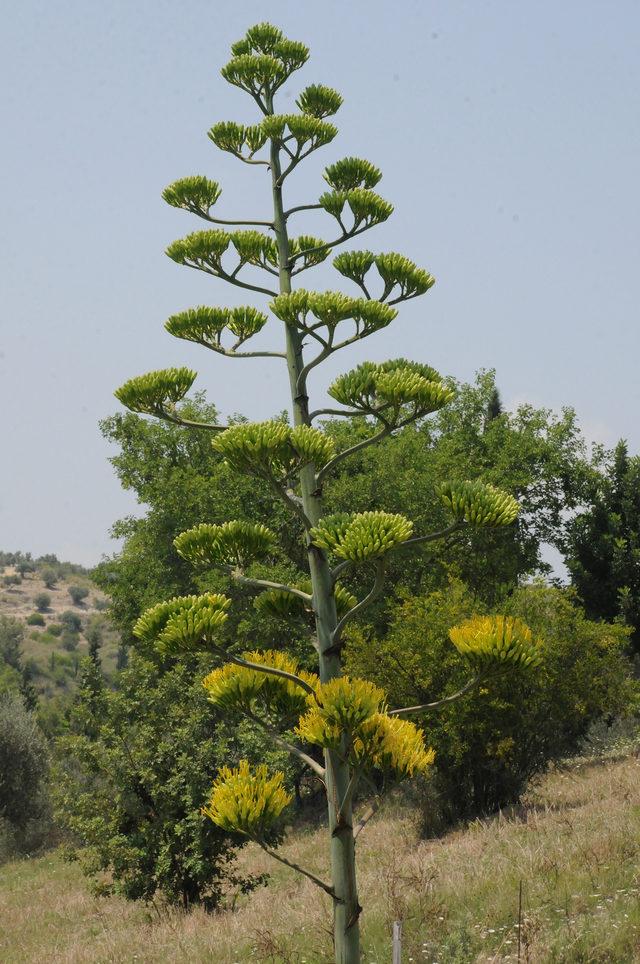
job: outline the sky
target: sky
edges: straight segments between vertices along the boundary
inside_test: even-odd
[[[162,253],[169,242],[203,226],[195,218],[164,205],[160,192],[171,181],[189,174],[205,174],[223,185],[217,216],[262,219],[270,214],[267,175],[217,151],[205,134],[216,120],[257,121],[250,97],[223,81],[218,71],[247,27],[266,18],[311,47],[311,60],[282,91],[280,110],[289,112],[301,87],[318,81],[339,89],[346,100],[336,119],[341,134],[290,178],[290,204],[313,203],[323,190],[323,166],[349,154],[369,158],[385,172],[378,191],[395,205],[395,215],[356,246],[403,252],[438,278],[428,295],[409,303],[391,328],[344,352],[316,375],[310,387],[318,400],[334,375],[363,361],[404,355],[467,381],[481,368],[494,368],[506,407],[528,402],[554,410],[574,406],[586,439],[610,445],[623,436],[634,453],[640,450],[640,342],[636,287],[639,265],[640,76],[638,0],[415,0],[338,2],[195,0],[25,0],[5,7],[0,45],[1,102],[0,283],[0,549],[51,553],[89,566],[117,548],[108,531],[117,518],[144,510],[118,484],[97,422],[119,409],[112,391],[133,375],[168,366],[190,365],[219,411],[261,419],[287,408],[287,387],[274,360],[229,361],[169,336],[162,327],[168,315],[197,304],[246,304],[223,283],[177,266]],[[299,230],[327,236],[332,219],[316,212],[300,217]],[[275,323],[261,339],[272,348],[280,333]],[[322,288],[335,284],[327,270],[312,283]]]

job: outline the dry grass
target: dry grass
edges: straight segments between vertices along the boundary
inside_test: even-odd
[[[638,857],[640,850],[640,764],[634,756],[617,762],[575,765],[547,776],[518,811],[470,825],[436,841],[418,840],[414,813],[389,813],[372,822],[358,841],[365,964],[386,964],[390,959],[390,924],[395,919],[404,919],[404,962],[419,961],[442,964],[516,961],[518,945],[518,889],[523,880],[520,959],[533,964],[552,962],[640,962],[640,915]],[[214,962],[222,964],[251,960],[296,964],[330,961],[330,906],[322,893],[252,847],[242,852],[241,863],[256,872],[267,869],[273,874],[269,886],[237,902],[236,910],[209,916],[199,911],[190,915],[90,896],[77,868],[63,864],[57,856],[5,865],[0,883],[0,959],[7,964],[44,961],[65,964],[105,962]],[[323,871],[325,840],[321,830],[292,836],[283,853],[319,872]]]

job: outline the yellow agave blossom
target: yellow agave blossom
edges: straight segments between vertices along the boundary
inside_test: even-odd
[[[236,831],[254,838],[260,838],[275,822],[292,799],[292,795],[287,793],[283,786],[284,774],[279,771],[269,777],[266,764],[258,765],[253,772],[247,760],[241,760],[238,768],[223,767],[214,782],[208,804],[201,811],[225,831]]]
[[[423,731],[410,721],[383,713],[378,713],[365,721],[360,728],[354,741],[354,755],[357,761],[368,762],[382,770],[391,770],[399,779],[428,771],[435,760],[435,751],[425,746]]]
[[[203,683],[211,702],[223,708],[243,708],[250,709],[254,700],[258,697],[268,705],[284,712],[302,712],[307,702],[307,692],[292,680],[229,663],[213,671],[204,678]],[[283,652],[269,650],[242,653],[243,660],[284,671],[298,676],[312,688],[318,684],[317,676],[300,670],[296,661]]]
[[[480,668],[485,668],[507,663],[515,665],[535,667],[542,662],[542,640],[534,637],[528,626],[521,619],[501,615],[473,617],[453,627],[449,632],[450,639],[459,651]]]
[[[354,734],[363,722],[381,710],[385,699],[385,692],[374,684],[364,680],[339,677],[317,686],[315,699],[310,697],[307,701],[309,709],[300,719],[296,732],[305,741],[327,748],[339,746],[342,733]]]

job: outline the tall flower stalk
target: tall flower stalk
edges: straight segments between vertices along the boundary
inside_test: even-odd
[[[203,682],[213,705],[240,711],[266,731],[278,747],[291,753],[321,782],[326,792],[330,867],[326,881],[277,852],[277,824],[290,799],[281,775],[242,761],[236,769],[223,768],[202,808],[220,827],[241,832],[327,893],[333,903],[335,960],[343,964],[360,961],[356,839],[378,806],[379,794],[371,775],[377,769],[389,783],[429,770],[435,756],[409,715],[423,714],[470,691],[480,680],[508,666],[535,666],[541,647],[523,624],[500,616],[463,624],[452,633],[452,641],[471,664],[470,680],[459,692],[427,705],[390,709],[383,691],[369,682],[343,676],[342,653],[346,630],[384,590],[388,555],[427,542],[443,540],[468,527],[510,525],[519,509],[512,496],[482,482],[444,482],[439,494],[451,513],[451,523],[441,531],[420,534],[406,517],[381,511],[327,515],[323,507],[323,487],[344,459],[445,406],[454,396],[449,384],[430,366],[402,359],[379,363],[364,362],[336,379],[329,389],[330,407],[311,408],[308,390],[309,373],[331,356],[391,325],[402,303],[428,292],[435,278],[401,254],[348,249],[332,257],[335,270],[355,287],[355,294],[298,287],[296,277],[327,260],[334,251],[388,219],[394,208],[375,191],[382,173],[369,161],[351,156],[330,164],[324,171],[325,189],[312,203],[286,208],[287,180],[306,158],[334,140],[338,130],[330,120],[343,102],[337,91],[322,85],[307,86],[296,99],[297,113],[278,114],[275,95],[310,56],[306,45],[286,39],[278,28],[265,23],[254,26],[235,45],[221,76],[251,97],[259,111],[254,125],[220,121],[208,133],[213,145],[268,175],[272,209],[270,220],[235,220],[216,216],[221,187],[204,176],[183,177],[162,194],[169,204],[199,217],[207,227],[171,244],[166,253],[174,261],[262,297],[262,307],[197,307],[172,316],[165,325],[171,334],[232,358],[269,357],[285,362],[291,398],[291,423],[202,424],[185,418],[180,405],[197,376],[187,368],[166,369],[131,379],[115,393],[128,409],[166,419],[189,430],[211,432],[213,445],[234,470],[258,477],[285,503],[306,547],[309,573],[290,585],[258,575],[275,553],[277,538],[262,522],[230,521],[220,526],[204,523],[177,536],[178,553],[199,568],[220,567],[256,597],[258,610],[293,620],[306,619],[317,658],[317,673],[309,673],[283,651],[230,652],[224,630],[231,601],[221,593],[181,597],[159,604],[140,616],[134,635],[169,657],[204,649],[212,655],[213,669]],[[356,444],[339,452],[317,421],[329,416],[361,419],[369,432]],[[333,219],[332,241],[292,232],[296,216],[313,210]],[[339,581],[357,567],[371,571],[371,590],[359,600]],[[278,339],[272,350],[247,351],[245,344],[268,325]],[[369,805],[356,819],[353,809],[363,789]]]

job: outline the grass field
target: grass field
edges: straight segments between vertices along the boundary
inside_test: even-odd
[[[364,964],[387,964],[391,959],[390,936],[392,920],[403,918],[403,961],[445,964],[517,961],[520,930],[520,960],[537,964],[556,962],[640,963],[640,763],[635,756],[608,763],[576,762],[545,777],[517,811],[474,823],[437,840],[419,840],[415,813],[389,811],[373,821],[359,839]],[[257,872],[268,869],[272,874],[270,885],[237,902],[236,908],[211,915],[198,911],[188,915],[158,905],[135,905],[116,899],[92,897],[76,865],[65,864],[57,854],[5,865],[0,875],[0,959],[4,964],[45,961],[66,964],[109,962],[180,962],[230,964],[247,960],[296,964],[331,961],[328,901],[312,886],[250,846],[241,855],[241,864]],[[314,830],[290,836],[283,853],[322,873],[325,848],[323,831]],[[523,896],[519,929],[518,912],[520,880]]]

